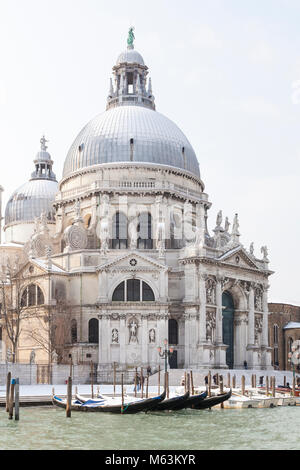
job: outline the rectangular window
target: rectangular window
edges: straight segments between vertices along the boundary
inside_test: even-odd
[[[140,301],[140,281],[135,279],[129,279],[131,280],[127,280],[127,301]]]

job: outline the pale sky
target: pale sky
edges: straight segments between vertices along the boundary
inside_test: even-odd
[[[1,141],[0,164],[0,183],[4,188],[4,204],[15,189],[28,180],[33,169],[33,160],[40,147],[39,140],[44,132],[49,140],[49,151],[55,162],[54,169],[59,181],[68,149],[83,126],[95,116],[105,110],[112,67],[118,56],[125,48],[129,26],[135,26],[135,47],[142,55],[150,70],[157,110],[175,122],[187,136],[195,150],[200,164],[201,175],[213,206],[209,212],[209,227],[212,232],[219,209],[232,221],[235,213],[239,213],[241,241],[246,248],[254,241],[256,256],[261,257],[260,246],[268,245],[271,269],[276,273],[270,277],[270,301],[300,304],[299,279],[298,275],[300,230],[299,218],[300,122],[300,39],[299,30],[300,0],[153,0],[149,1],[59,0],[0,0],[0,129]]]

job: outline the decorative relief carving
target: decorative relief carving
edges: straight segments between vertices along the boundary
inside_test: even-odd
[[[262,287],[256,287],[254,293],[254,300],[255,310],[258,311],[262,311],[262,298],[263,292],[261,288]]]
[[[83,227],[77,225],[73,225],[73,226],[68,227],[65,232],[64,237],[67,247],[73,251],[77,250],[84,249],[87,247],[87,243],[88,239],[86,231]]]
[[[118,344],[119,342],[119,334],[118,329],[114,328],[112,331],[112,343],[114,344]]]
[[[154,330],[153,328],[149,330],[149,341],[150,345],[152,342],[152,344],[156,342],[156,333],[155,328]]]
[[[255,344],[258,345],[259,343],[259,338],[262,331],[262,317],[258,315],[255,315]]]
[[[209,277],[206,281],[205,285],[206,287],[206,303],[210,305],[215,305],[216,301],[216,283],[214,279],[210,278]]]

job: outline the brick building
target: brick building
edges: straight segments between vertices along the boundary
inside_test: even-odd
[[[277,367],[281,370],[288,370],[292,368],[292,365],[288,357],[289,352],[292,352],[292,346],[295,341],[300,341],[300,306],[278,303],[268,303],[269,311],[269,344],[272,349],[272,365],[277,368]],[[296,368],[299,372],[299,365],[295,364]]]

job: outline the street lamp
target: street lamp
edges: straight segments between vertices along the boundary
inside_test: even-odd
[[[165,373],[167,372],[168,362],[168,358],[171,357],[174,351],[174,349],[172,348],[168,348],[168,341],[166,338],[164,341],[164,348],[163,352],[161,347],[158,347],[157,349],[160,357],[161,357],[165,359]]]

